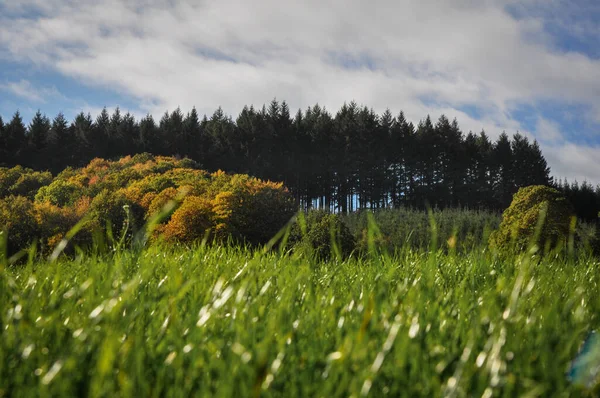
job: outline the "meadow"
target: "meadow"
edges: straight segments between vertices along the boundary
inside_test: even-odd
[[[403,208],[335,215],[317,211],[298,213],[292,194],[281,184],[222,172],[207,173],[192,161],[145,154],[113,161],[95,159],[82,169],[67,169],[56,176],[18,167],[0,170],[0,397],[58,396],[127,397],[239,396],[243,397],[476,396],[590,396],[599,395],[597,363],[572,365],[586,339],[599,326],[600,301],[597,226],[571,223],[571,213],[557,191],[544,186],[519,189],[510,207],[521,213],[454,209],[422,211]],[[503,221],[523,222],[514,231],[539,238],[570,236],[542,249],[514,250],[507,246],[490,243],[508,239],[513,227]],[[540,214],[548,214],[547,223],[535,221]]]
[[[59,258],[52,262],[32,255],[19,266],[10,266],[5,258],[0,273],[0,396],[322,396],[530,396],[577,396],[598,394],[598,390],[589,390],[567,378],[569,366],[587,335],[600,324],[599,260],[584,251],[541,256],[536,252],[497,256],[481,245],[466,252],[403,245],[389,255],[371,238],[364,254],[318,261],[305,252],[222,245],[162,246]]]

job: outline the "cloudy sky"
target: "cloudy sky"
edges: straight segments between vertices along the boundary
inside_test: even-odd
[[[600,184],[600,2],[596,0],[317,0],[292,1],[257,0],[0,0],[0,115],[8,120],[18,108],[28,121],[37,109],[54,117],[60,110],[70,117],[82,110],[96,115],[102,107],[119,107],[138,116],[150,113],[156,117],[179,106],[185,112],[195,106],[202,113],[211,114],[219,106],[235,117],[245,104],[261,105],[273,99],[286,100],[293,110],[318,103],[335,112],[343,103],[353,100],[381,112],[389,107],[395,114],[401,110],[415,123],[429,114],[436,119],[442,113],[457,119],[464,132],[485,130],[490,136],[520,131],[538,140],[555,176]]]

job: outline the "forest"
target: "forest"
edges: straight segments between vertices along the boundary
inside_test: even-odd
[[[531,185],[551,185],[563,191],[575,207],[578,218],[589,221],[596,220],[600,209],[600,188],[586,183],[555,181],[538,144],[518,132],[510,136],[504,132],[494,141],[485,133],[462,132],[456,119],[451,121],[443,115],[435,122],[428,116],[416,124],[406,119],[402,111],[395,115],[389,110],[379,114],[354,102],[346,103],[334,114],[317,104],[292,114],[287,103],[274,100],[258,109],[252,106],[245,106],[235,120],[219,107],[211,116],[200,116],[195,108],[187,113],[178,108],[157,120],[149,114],[138,121],[131,113],[123,114],[118,107],[111,115],[105,107],[95,119],[89,114],[81,113],[71,122],[61,113],[52,119],[38,111],[27,125],[18,111],[5,123],[0,116],[0,166],[9,167],[19,165],[36,170],[48,170],[55,174],[67,167],[82,167],[95,158],[113,159],[143,153],[193,159],[206,170],[248,174],[263,179],[282,182],[290,189],[298,205],[305,209],[316,208],[345,213],[360,209],[399,208],[463,208],[499,211],[505,209],[519,188]]]

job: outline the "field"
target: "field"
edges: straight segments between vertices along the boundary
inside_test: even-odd
[[[370,250],[345,260],[316,261],[304,253],[222,246],[152,247],[139,251],[125,250],[103,255],[87,255],[50,262],[32,258],[24,265],[10,266],[5,262],[0,271],[0,396],[283,396],[572,396],[599,393],[585,390],[567,377],[569,366],[587,335],[600,324],[599,260],[583,252],[541,257],[533,253],[495,257],[481,243],[467,251],[435,250],[404,245],[389,255],[379,251],[371,239]]]

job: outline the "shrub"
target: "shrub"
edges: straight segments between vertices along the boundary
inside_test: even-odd
[[[3,198],[7,196],[11,195],[11,188],[18,180],[25,171],[25,170],[22,166],[17,166],[12,168],[6,168],[4,167],[0,168],[0,198]]]
[[[343,257],[349,256],[356,247],[356,241],[349,229],[338,214],[334,214],[321,210],[313,210],[308,213],[305,219],[306,223],[306,230],[304,235],[298,222],[293,225],[290,237],[290,244],[295,246],[296,250],[305,250],[312,254],[319,260],[327,259],[334,253],[333,239]]]
[[[187,196],[184,200],[180,207],[175,211],[167,225],[162,229],[165,240],[186,243],[190,243],[198,240],[204,238],[206,231],[214,229],[214,215],[211,202],[207,199],[196,196]]]
[[[67,208],[61,208],[48,202],[34,203],[36,221],[39,228],[40,239],[41,238],[42,252],[48,254],[67,233],[72,228],[76,225],[80,218],[75,207]]]
[[[74,182],[56,178],[50,185],[42,187],[35,196],[35,201],[40,203],[43,202],[48,202],[59,207],[71,206],[77,202],[80,198],[86,194],[86,191],[84,187]]]
[[[40,234],[39,226],[36,220],[34,206],[32,202],[26,198],[21,196],[9,196],[0,200],[0,231],[4,231],[8,236],[8,247],[9,253],[13,253],[30,245]]]
[[[154,196],[152,201],[149,206],[146,213],[146,218],[150,218],[160,212],[165,205],[170,201],[175,199],[178,195],[178,190],[172,187],[164,190]],[[165,222],[169,220],[166,218]]]
[[[129,231],[133,232],[147,219],[160,210],[168,201],[188,195],[195,198],[184,201],[174,220],[164,219],[158,229],[166,232],[168,240],[187,242],[203,237],[206,229],[212,229],[219,238],[226,239],[232,237],[235,241],[256,244],[266,243],[285,225],[295,211],[292,197],[283,185],[261,180],[244,175],[229,175],[221,171],[213,174],[197,169],[198,164],[190,160],[144,154],[133,157],[125,157],[117,161],[95,159],[82,169],[66,168],[53,181],[50,173],[40,173],[18,167],[11,169],[0,169],[0,193],[10,194],[13,190],[24,196],[34,197],[37,214],[37,222],[41,235],[49,247],[51,242],[57,242],[80,219],[86,215],[87,223],[78,235],[90,239],[97,233],[102,234],[106,227],[110,226],[114,237],[120,237],[126,220],[131,222]],[[130,217],[124,207],[128,209]]]
[[[134,230],[142,224],[143,218],[143,212],[138,205],[128,200],[122,191],[113,192],[105,190],[92,199],[88,215],[90,218],[85,229],[91,232],[94,230],[104,230],[108,223],[115,237],[120,236],[127,221],[130,222],[130,231]]]
[[[14,184],[10,188],[10,193],[13,195],[26,197],[32,201],[40,188],[51,184],[53,178],[51,172],[38,172],[30,171],[30,172],[22,174]]]
[[[573,207],[558,190],[545,186],[530,186],[521,189],[514,195],[513,200],[509,208],[504,211],[502,221],[498,230],[494,231],[490,237],[490,247],[497,250],[506,250],[514,246],[518,251],[526,248],[528,244],[533,243],[542,247],[548,244],[552,246],[563,244],[568,240],[571,220],[574,214]],[[537,242],[533,240],[540,217],[545,211],[545,220],[543,224]]]
[[[228,185],[229,190],[218,193],[213,201],[213,208],[217,222],[216,227],[217,235],[222,238],[231,237],[238,241],[242,241],[254,245],[267,243],[288,222],[295,212],[293,199],[287,190],[282,184],[266,182],[244,175],[234,175]]]

